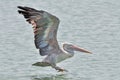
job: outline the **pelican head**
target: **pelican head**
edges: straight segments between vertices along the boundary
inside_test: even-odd
[[[63,43],[63,48],[66,52],[71,53],[73,54],[71,55],[74,55],[74,51],[73,46],[74,45],[70,44]]]
[[[64,43],[63,45],[63,49],[68,52],[70,53],[74,53],[74,51],[77,51],[87,53],[92,53],[88,51],[84,49],[83,49],[78,46],[68,43]]]

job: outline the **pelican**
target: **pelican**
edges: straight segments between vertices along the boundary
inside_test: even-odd
[[[42,67],[46,66],[50,66],[58,71],[64,72],[62,71],[67,71],[67,70],[60,67],[55,64],[58,63],[66,59],[70,58],[74,56],[74,52],[77,51],[86,53],[90,53],[91,55],[91,52],[82,48],[81,48],[76,45],[74,45],[70,43],[64,43],[62,44],[62,48],[60,48],[60,47],[57,40],[57,32],[60,21],[57,17],[45,11],[41,10],[37,10],[33,8],[22,6],[18,6],[19,10],[18,9],[18,13],[23,15],[27,22],[30,22],[28,23],[32,24],[34,33],[34,40],[36,48],[38,49],[41,56],[45,56],[45,58],[41,61],[43,62],[38,62],[33,64],[33,65],[38,66],[42,66]]]

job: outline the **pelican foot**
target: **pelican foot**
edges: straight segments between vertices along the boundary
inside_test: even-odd
[[[59,72],[68,72],[68,70],[60,68],[61,67],[55,66],[51,66],[54,68]]]

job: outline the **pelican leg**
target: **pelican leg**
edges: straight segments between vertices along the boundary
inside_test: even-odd
[[[68,70],[64,69],[61,68],[56,66],[55,69],[59,71],[57,72],[65,72],[63,71],[68,72]]]
[[[63,71],[68,72],[66,69],[63,69],[57,66],[53,66],[51,67],[55,69],[59,72],[65,72]]]

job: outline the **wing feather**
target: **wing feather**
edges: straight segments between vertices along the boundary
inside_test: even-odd
[[[42,56],[47,55],[53,51],[55,51],[59,49],[59,47],[57,39],[57,32],[60,20],[59,22],[59,19],[57,17],[45,11],[41,10],[40,11],[29,7],[26,7],[18,6],[19,9],[22,9],[17,11],[24,16],[27,20],[27,21],[32,20],[34,20],[35,21],[37,26],[36,25],[36,30],[37,30],[34,37],[35,39],[35,44],[37,49],[39,49],[40,53]]]

